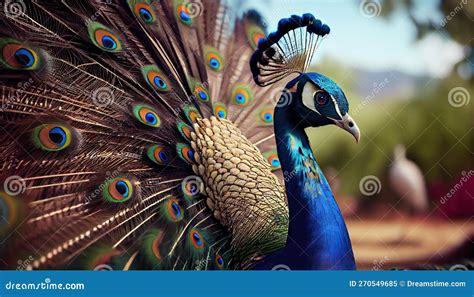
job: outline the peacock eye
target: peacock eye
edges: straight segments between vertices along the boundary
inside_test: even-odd
[[[42,63],[42,58],[40,53],[32,48],[19,42],[19,41],[9,38],[0,39],[0,65],[13,70],[38,70]]]
[[[192,229],[189,234],[189,239],[193,247],[197,250],[199,250],[204,248],[204,239],[199,231],[195,229]]]
[[[49,124],[45,124],[35,128],[34,133],[34,140],[36,145],[40,148],[47,151],[58,151],[62,150],[66,148],[70,145],[71,141],[71,134],[70,130],[66,127],[61,125]]]
[[[224,263],[224,261],[221,255],[217,254],[216,253],[215,259],[215,263],[217,268],[219,269],[223,269]]]
[[[179,203],[178,199],[172,197],[165,203],[164,208],[165,217],[173,222],[177,222],[181,220],[183,217],[183,210]]]
[[[133,192],[133,188],[130,180],[126,178],[119,177],[105,182],[105,186],[103,189],[103,196],[105,200],[112,202],[124,202],[128,200],[132,197]]]
[[[327,93],[321,90],[320,90],[316,92],[315,92],[313,96],[315,101],[318,105],[325,105],[329,102],[329,98],[331,96]]]
[[[159,127],[161,123],[161,121],[158,115],[154,109],[148,106],[142,105],[137,105],[133,108],[133,112],[136,118],[142,123],[148,126],[153,127]]]
[[[101,24],[96,22],[92,22],[92,23],[88,25],[89,35],[92,41],[96,46],[105,51],[110,52],[118,52],[122,50],[122,44],[118,37],[112,30]]]

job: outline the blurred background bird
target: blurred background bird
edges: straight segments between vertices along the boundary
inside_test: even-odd
[[[416,213],[422,213],[428,210],[429,204],[426,189],[426,185],[423,173],[417,165],[406,157],[406,148],[400,144],[394,148],[393,157],[394,158],[389,170],[389,180],[392,188],[405,203],[409,208],[410,211]]]

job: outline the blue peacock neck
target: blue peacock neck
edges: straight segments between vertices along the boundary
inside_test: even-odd
[[[350,240],[345,223],[327,181],[317,163],[312,152],[309,141],[301,121],[292,111],[290,106],[276,106],[274,116],[275,132],[279,157],[282,169],[285,174],[285,184],[288,201],[290,219],[287,243],[279,258],[292,269],[355,269],[355,263]]]

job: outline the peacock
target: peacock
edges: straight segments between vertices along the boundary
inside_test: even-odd
[[[347,228],[328,184],[312,152],[305,128],[333,124],[360,138],[359,129],[348,113],[348,104],[345,94],[333,80],[319,73],[305,73],[317,48],[331,29],[310,13],[282,19],[276,31],[267,35],[265,23],[258,12],[251,10],[238,15],[229,2],[213,0],[45,1],[7,2],[0,18],[1,143],[0,165],[1,255],[0,266],[9,269],[155,269],[178,270],[263,269],[356,269]]]

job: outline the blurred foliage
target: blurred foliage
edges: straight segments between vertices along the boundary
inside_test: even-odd
[[[431,80],[425,85],[420,85],[417,93],[412,100],[406,101],[395,98],[380,100],[377,96],[361,98],[355,88],[356,78],[349,69],[327,61],[316,70],[324,69],[323,73],[331,77],[340,84],[350,102],[349,112],[361,128],[362,138],[357,145],[351,135],[341,129],[331,126],[307,129],[317,159],[323,170],[331,166],[335,168],[341,181],[341,191],[360,196],[359,183],[364,176],[375,175],[382,181],[382,196],[390,195],[390,189],[387,179],[387,172],[393,158],[393,149],[396,144],[403,143],[407,148],[407,157],[417,163],[426,177],[428,183],[439,181],[449,182],[458,178],[461,172],[474,167],[473,155],[474,149],[474,103],[455,108],[448,102],[448,93],[455,87],[464,87],[470,94],[474,94],[474,86],[467,81],[461,80],[454,76],[442,81]]]
[[[471,16],[474,16],[474,4],[468,0],[443,0],[439,1],[439,10],[442,16],[442,19],[438,20],[431,18],[424,20],[419,20],[415,15],[416,5],[417,1],[411,0],[385,0],[380,3],[382,3],[381,16],[390,16],[397,8],[403,10],[407,13],[417,30],[419,40],[432,31],[443,31],[449,34],[450,38],[465,46],[472,41],[472,30],[469,30],[472,26],[473,21]]]

